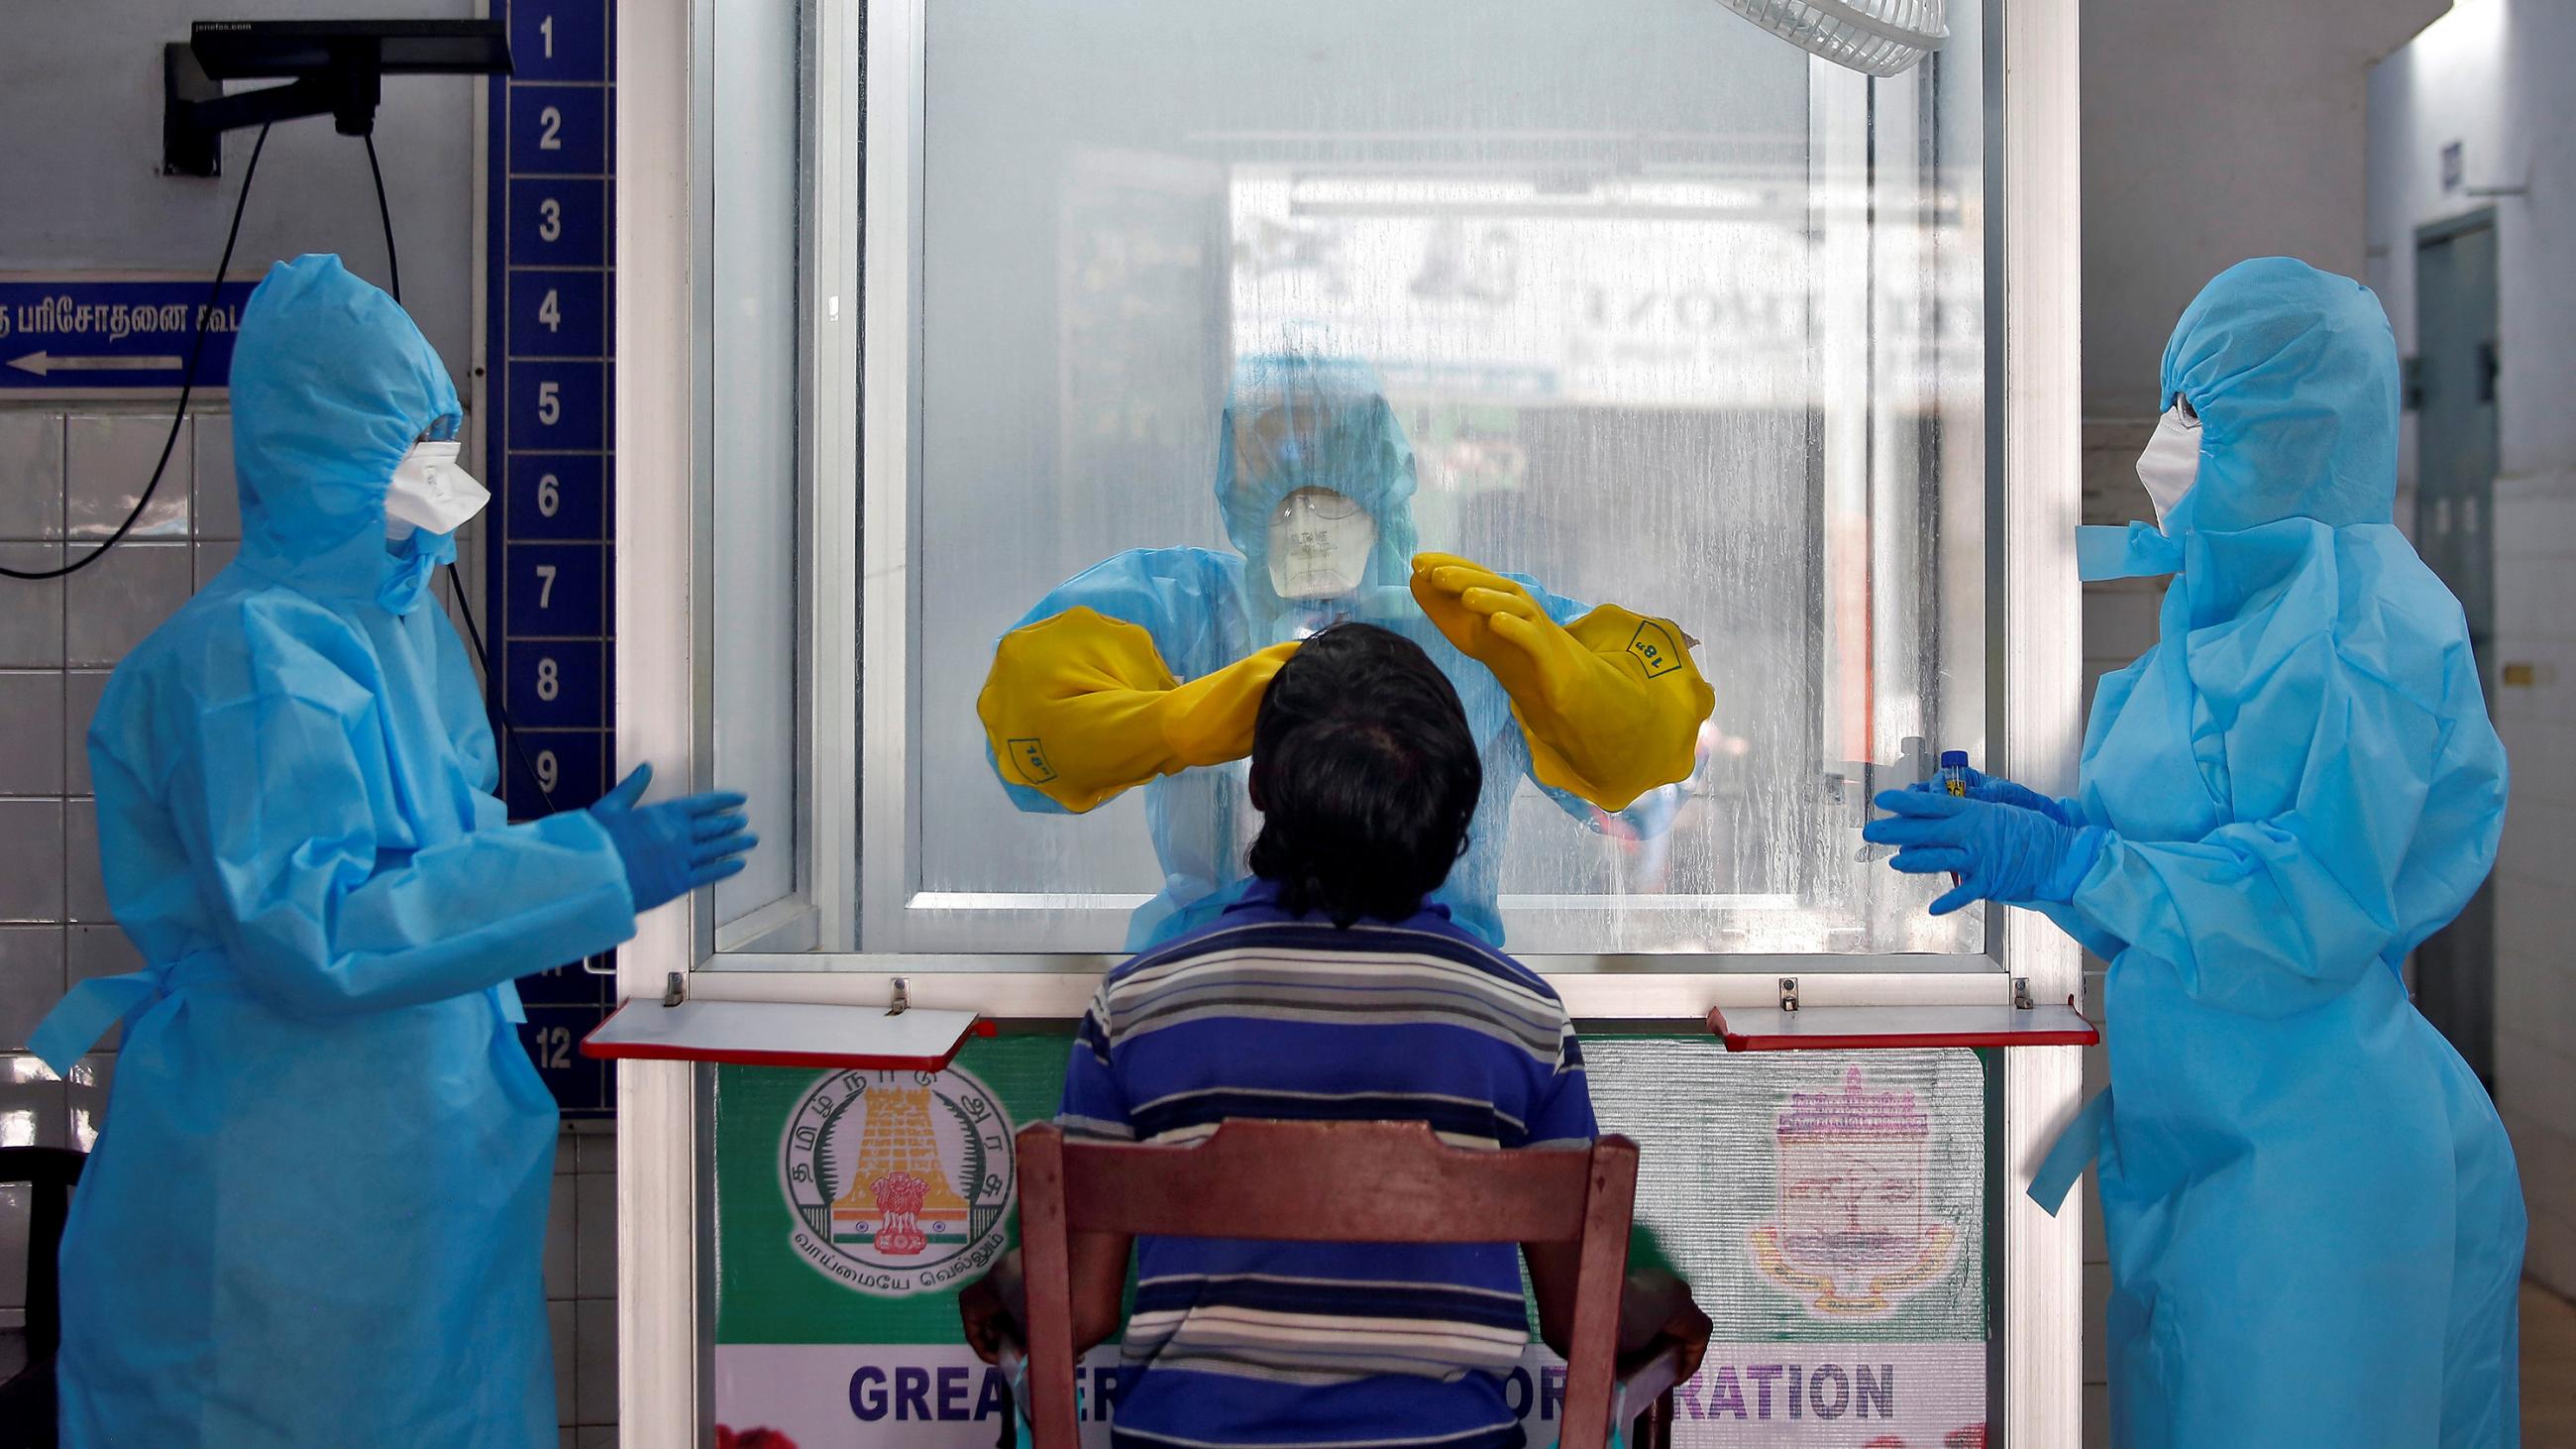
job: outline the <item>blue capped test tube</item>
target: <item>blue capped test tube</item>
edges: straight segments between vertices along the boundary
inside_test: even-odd
[[[1938,777],[1941,788],[1950,796],[1965,797],[1969,794],[1969,757],[1966,751],[1948,750],[1941,753]],[[1960,874],[1954,872],[1949,875],[1955,887],[1961,883]]]

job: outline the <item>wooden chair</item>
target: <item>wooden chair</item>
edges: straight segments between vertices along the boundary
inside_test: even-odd
[[[1017,1134],[1028,1309],[1030,1414],[1038,1449],[1077,1449],[1078,1436],[1069,1279],[1069,1236],[1083,1232],[1306,1242],[1465,1243],[1577,1243],[1580,1247],[1574,1341],[1563,1406],[1561,1449],[1604,1449],[1610,1425],[1617,1327],[1639,1152],[1630,1139],[1605,1135],[1587,1149],[1467,1150],[1442,1144],[1422,1122],[1312,1122],[1228,1120],[1206,1141],[1186,1148],[1068,1141],[1053,1123],[1034,1123]],[[1633,1413],[1660,1399],[1649,1423],[1668,1424],[1678,1351],[1667,1351],[1625,1381]],[[1357,1189],[1316,1194],[1317,1182]]]

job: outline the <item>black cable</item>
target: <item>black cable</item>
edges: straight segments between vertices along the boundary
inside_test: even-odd
[[[243,175],[223,251],[206,303],[198,316],[180,392],[168,434],[151,477],[134,507],[109,537],[80,559],[52,569],[22,570],[0,565],[0,577],[32,581],[44,581],[66,577],[96,562],[126,538],[149,505],[164,474],[185,420],[209,320],[221,303],[222,290],[240,230],[252,184],[270,128],[263,123]]]
[[[394,243],[394,233],[390,218],[389,201],[371,132],[363,138],[376,193],[388,254],[389,293],[399,305],[402,292],[400,283],[399,264]]]
[[[519,740],[518,732],[491,686],[496,666],[474,618],[458,568],[452,558],[446,566],[453,602],[483,672],[487,704],[499,724],[512,755],[539,793],[549,814],[557,810],[550,791],[531,764]],[[389,293],[399,305],[401,298],[398,255],[387,192],[371,134],[365,140],[387,251]]]

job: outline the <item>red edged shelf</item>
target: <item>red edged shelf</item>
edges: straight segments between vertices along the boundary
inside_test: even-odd
[[[1907,1006],[1820,1006],[1788,1011],[1775,1007],[1712,1009],[1707,1024],[1731,1052],[2062,1046],[2090,1046],[2099,1041],[2099,1030],[2070,1005],[2022,1008],[2000,1003],[1992,1005]]]
[[[671,1006],[647,998],[623,1002],[580,1046],[584,1056],[610,1060],[686,1061],[789,1068],[938,1071],[949,1066],[970,1036],[994,1036],[994,1026],[970,1011],[915,1009],[892,1014],[879,1007],[766,1002],[683,1001]]]

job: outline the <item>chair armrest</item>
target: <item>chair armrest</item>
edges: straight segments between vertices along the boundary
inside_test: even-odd
[[[1007,1400],[996,1442],[996,1449],[1028,1449],[1021,1445],[1018,1431],[1020,1419],[1025,1407],[1020,1401],[1018,1383],[1026,1358],[1026,1347],[1014,1336],[1004,1333],[1000,1338],[995,1364],[1004,1377]]]
[[[1682,1346],[1669,1342],[1663,1349],[1614,1381],[1614,1400],[1631,1422],[1649,1410],[1679,1383]]]

